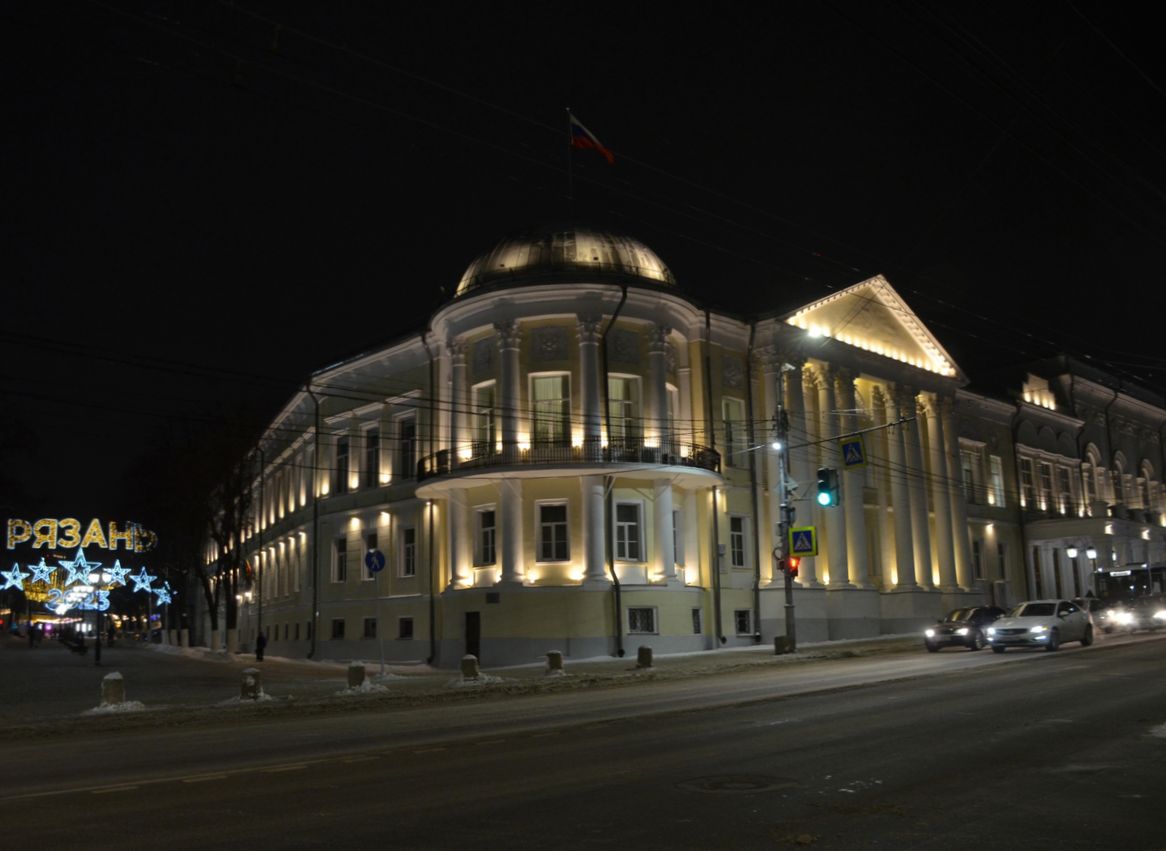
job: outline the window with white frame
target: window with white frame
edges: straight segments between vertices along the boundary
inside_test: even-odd
[[[1058,511],[1063,515],[1069,514],[1072,504],[1072,491],[1070,470],[1065,467],[1058,467],[1057,472],[1058,487],[1057,502]]]
[[[992,455],[989,458],[989,466],[991,481],[993,504],[998,507],[1006,507],[1006,502],[1004,478],[1002,460],[1000,456]]]
[[[337,583],[345,582],[347,578],[347,539],[341,536],[334,541],[332,566],[331,577],[331,581]]]
[[[1029,458],[1020,458],[1021,474],[1022,498],[1024,507],[1032,509],[1037,507],[1035,476],[1033,459]]]
[[[656,617],[656,609],[652,607],[628,607],[628,634],[657,634]]]
[[[722,415],[724,426],[724,451],[722,457],[729,466],[738,467],[748,467],[747,444],[747,436],[745,420],[745,404],[743,400],[732,398],[724,398],[722,402]]]
[[[475,565],[492,565],[496,563],[496,513],[493,506],[478,508],[475,512],[475,539],[474,561]]]
[[[677,424],[679,420],[679,390],[669,383],[666,387],[667,399],[665,432],[661,437],[661,445],[672,451],[677,451]]]
[[[569,557],[567,507],[564,502],[538,505],[538,525],[539,531],[537,561],[544,562],[567,561]]]
[[[978,453],[961,449],[960,454],[962,481],[965,498],[969,503],[975,504],[980,501],[976,487],[977,483],[976,469],[978,461]]]
[[[568,444],[570,439],[570,388],[569,375],[531,376],[531,392],[533,421],[532,438],[534,444],[561,446]]]
[[[737,568],[746,567],[746,531],[747,521],[744,516],[734,516],[729,517],[730,527],[730,544],[731,566]]]
[[[748,635],[752,635],[752,611],[748,609],[739,609],[734,611],[734,619],[736,634],[740,636]]]
[[[348,493],[349,473],[349,439],[345,434],[336,438],[333,493],[338,494]]]
[[[637,502],[621,502],[616,504],[616,528],[615,533],[616,559],[622,561],[643,562],[645,558],[643,539],[642,516],[642,505]]]
[[[613,446],[637,446],[642,438],[640,406],[640,385],[639,378],[613,375],[608,378],[608,392],[610,416],[610,426],[609,443]]]
[[[676,564],[683,565],[685,564],[683,525],[683,512],[680,510],[673,510],[672,515],[672,531],[674,550],[674,559]]]
[[[1040,478],[1040,492],[1039,507],[1043,510],[1051,509],[1055,501],[1054,496],[1053,473],[1053,469],[1050,463],[1041,461],[1039,464]]]
[[[397,478],[414,478],[416,474],[416,451],[417,435],[415,414],[400,418],[396,421],[397,431],[397,463],[394,473]]]
[[[417,561],[417,545],[415,528],[409,527],[401,529],[401,545],[400,576],[405,577],[412,577],[416,575]]]
[[[496,383],[492,381],[473,386],[473,453],[475,457],[494,452],[497,440],[495,407],[496,399]]]
[[[374,427],[366,430],[364,434],[364,450],[365,454],[364,475],[364,488],[378,487],[380,475],[380,427]]]

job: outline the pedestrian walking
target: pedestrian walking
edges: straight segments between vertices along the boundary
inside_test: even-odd
[[[263,661],[264,657],[264,652],[267,641],[265,634],[261,631],[258,634],[256,641],[256,657],[257,661]]]

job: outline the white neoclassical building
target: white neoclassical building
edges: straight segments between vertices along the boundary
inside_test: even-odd
[[[260,443],[254,524],[244,548],[260,579],[242,625],[245,642],[261,620],[272,653],[342,659],[426,660],[450,668],[468,651],[489,665],[535,662],[552,649],[576,658],[631,652],[646,644],[660,653],[770,642],[785,632],[784,577],[776,568],[779,454],[770,446],[780,396],[788,421],[796,526],[816,526],[820,554],[802,561],[793,593],[799,642],[909,632],[956,605],[1023,600],[1032,589],[1020,514],[1007,513],[1019,487],[1015,429],[1007,404],[965,391],[965,375],[887,281],[876,276],[788,314],[748,318],[707,310],[680,290],[660,257],[634,238],[569,226],[508,238],[470,265],[451,299],[416,333],[315,374],[273,421]],[[819,466],[839,469],[843,501],[837,508],[817,508],[813,493]],[[970,521],[968,496],[999,472],[1000,505]],[[840,438],[860,434],[864,466],[843,463]],[[980,460],[980,482],[967,471],[969,457]],[[1012,546],[1012,556],[987,548],[1001,540]]]

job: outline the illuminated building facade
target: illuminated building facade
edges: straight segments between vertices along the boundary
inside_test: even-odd
[[[998,472],[983,431],[1011,446],[1014,408],[965,391],[966,377],[883,277],[869,279],[788,314],[746,318],[706,310],[679,291],[665,264],[645,244],[613,233],[565,227],[506,240],[471,264],[452,298],[416,334],[316,373],[271,423],[259,446],[264,472],[254,481],[254,522],[245,557],[258,569],[259,587],[241,622],[244,644],[253,638],[260,604],[270,654],[342,659],[426,660],[450,668],[468,651],[488,665],[536,662],[552,649],[578,659],[650,646],[660,653],[749,645],[784,634],[784,576],[775,569],[778,453],[770,446],[779,393],[789,420],[789,472],[796,483],[796,525],[816,525],[820,554],[802,561],[794,589],[799,642],[868,636],[916,630],[949,607],[1028,595],[1015,495],[1002,497],[994,537],[1012,544],[1014,564],[985,558],[987,515],[965,498],[965,455],[978,447],[985,466],[975,489]],[[839,469],[842,505],[818,509],[812,492],[818,467]],[[861,432],[860,464],[844,464],[838,437]],[[1000,452],[1001,478],[1019,469],[1013,454]]]

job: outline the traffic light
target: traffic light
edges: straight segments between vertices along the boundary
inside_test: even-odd
[[[796,556],[789,556],[786,561],[787,565],[786,570],[791,579],[797,578],[800,561],[800,557]]]
[[[837,470],[823,467],[818,469],[817,498],[818,504],[823,507],[837,507],[840,503],[840,497],[838,475]]]

